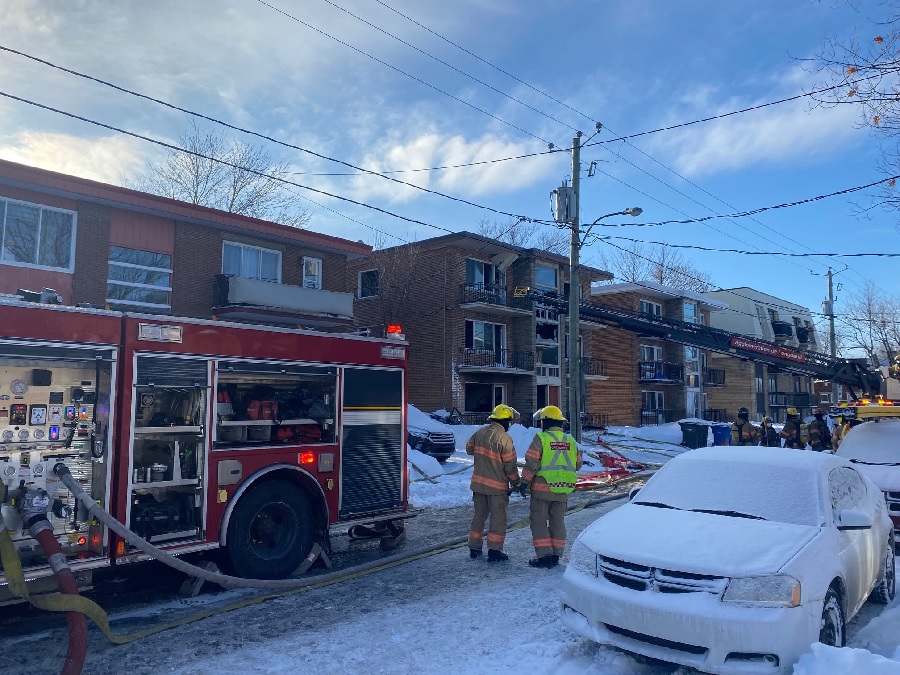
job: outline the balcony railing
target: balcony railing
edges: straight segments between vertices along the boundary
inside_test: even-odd
[[[461,287],[460,304],[486,304],[531,312],[533,308],[532,299],[523,297],[516,297],[507,291],[506,287],[501,285],[485,284],[463,284]]]
[[[683,410],[671,409],[641,409],[640,414],[640,426],[651,426],[674,422],[685,417],[685,413]]]
[[[605,360],[588,357],[581,357],[581,370],[586,377],[607,377],[607,372],[606,362]]]
[[[680,363],[675,363],[660,361],[648,361],[639,363],[639,380],[643,382],[647,381],[666,382],[670,383],[679,382],[684,382],[684,365]]]
[[[505,368],[520,370],[535,371],[535,354],[530,352],[502,349],[498,350],[475,348],[461,348],[459,364],[462,367]]]
[[[704,368],[703,373],[703,387],[720,387],[725,386],[725,369]]]
[[[780,321],[772,321],[771,323],[773,334],[776,339],[784,339],[793,337],[794,333],[794,327],[791,323]]]
[[[596,428],[608,426],[609,420],[609,415],[604,413],[581,413],[582,427],[585,428]]]
[[[794,393],[784,392],[769,392],[769,405],[775,407],[786,407],[790,406],[802,408],[812,406],[812,395],[805,392]]]
[[[730,421],[727,413],[727,409],[705,409],[703,412],[703,419],[712,422],[725,422]]]

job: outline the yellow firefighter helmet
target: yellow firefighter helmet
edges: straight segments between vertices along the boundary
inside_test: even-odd
[[[502,420],[512,420],[519,417],[519,413],[513,408],[505,404],[498,404],[493,410],[487,419]]]
[[[539,421],[545,419],[554,421],[565,422],[566,420],[559,407],[553,405],[549,405],[537,411],[537,412],[534,416],[535,420]]]

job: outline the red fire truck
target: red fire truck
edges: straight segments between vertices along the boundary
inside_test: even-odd
[[[224,548],[232,570],[242,576],[280,579],[295,570],[317,542],[327,553],[330,528],[402,518],[407,506],[406,445],[406,341],[289,329],[14,302],[0,303],[0,477],[7,493],[25,483],[44,485],[53,505],[50,521],[73,570],[84,580],[98,567],[141,558],[141,553],[91,519],[50,472],[55,463],[63,460],[82,486],[119,521],[152,543],[178,553]],[[4,497],[1,511],[29,578],[52,586],[51,572],[35,541],[16,522],[16,512]]]

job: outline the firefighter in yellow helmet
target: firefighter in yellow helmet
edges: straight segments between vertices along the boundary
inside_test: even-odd
[[[808,432],[807,425],[801,423],[798,410],[794,407],[788,407],[786,410],[787,419],[782,430],[779,434],[784,440],[784,448],[805,449],[808,441]]]
[[[466,444],[466,453],[474,456],[474,466],[470,485],[473,495],[474,512],[469,534],[470,557],[474,559],[482,555],[484,525],[490,519],[487,538],[488,562],[499,562],[508,560],[508,555],[503,551],[508,521],[507,510],[510,493],[519,483],[517,457],[512,439],[507,432],[510,425],[520,415],[515,409],[505,404],[495,406],[489,418],[489,423],[475,432]]]
[[[582,455],[574,438],[563,432],[563,425],[566,420],[559,407],[551,405],[543,408],[535,414],[535,420],[540,421],[541,431],[536,434],[526,452],[520,491],[524,496],[530,485],[530,523],[536,558],[528,560],[531,567],[548,568],[556,566],[564,550],[566,539],[565,517],[569,495],[574,489],[578,471],[582,465]]]

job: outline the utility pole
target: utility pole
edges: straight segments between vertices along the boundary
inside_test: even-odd
[[[829,322],[830,354],[832,358],[836,357],[836,341],[835,324],[832,270],[830,266],[827,273],[828,289],[828,300],[829,310],[828,314]],[[832,381],[832,405],[838,405],[838,384]]]
[[[580,164],[581,132],[577,131],[572,141],[572,179],[573,211],[571,223],[569,293],[569,315],[568,319],[569,329],[568,355],[569,359],[568,378],[568,401],[570,432],[577,442],[581,442],[581,420],[580,381],[581,363],[579,347],[579,292],[580,288],[579,277],[579,255],[581,246],[579,208]]]

